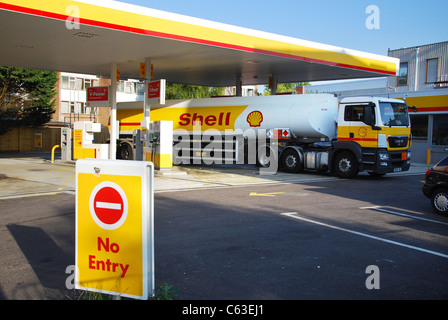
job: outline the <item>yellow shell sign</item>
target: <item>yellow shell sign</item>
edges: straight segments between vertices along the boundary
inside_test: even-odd
[[[214,129],[220,131],[231,130],[235,130],[235,121],[243,112],[247,107],[247,105],[245,106],[206,107],[176,108],[164,108],[153,110],[151,112],[151,121],[157,121],[162,120],[169,121],[173,121],[173,129],[176,130],[183,129],[189,131],[194,131],[194,125],[201,125],[201,130]]]
[[[250,127],[260,127],[262,122],[263,122],[263,116],[261,112],[259,111],[254,111],[250,113],[247,118],[247,121],[250,125]]]

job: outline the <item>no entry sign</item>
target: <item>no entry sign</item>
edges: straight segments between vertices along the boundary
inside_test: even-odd
[[[102,228],[109,230],[114,230],[120,227],[125,222],[128,211],[128,203],[126,195],[122,188],[114,182],[103,182],[96,186],[92,192],[90,198],[90,212],[95,222]]]
[[[76,263],[78,274],[75,279],[75,288],[80,289],[140,299],[146,299],[154,293],[153,190],[153,164],[148,162],[134,162],[114,160],[78,160],[76,166]]]

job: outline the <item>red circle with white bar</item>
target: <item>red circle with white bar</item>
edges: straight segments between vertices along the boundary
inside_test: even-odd
[[[112,182],[102,182],[94,188],[91,194],[89,204],[91,216],[98,226],[107,230],[114,230],[120,227],[126,221],[128,210],[128,202],[125,194],[121,187]]]

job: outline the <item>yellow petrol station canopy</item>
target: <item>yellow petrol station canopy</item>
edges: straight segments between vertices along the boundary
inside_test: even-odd
[[[317,43],[185,16],[114,1],[103,0],[99,1],[91,0],[76,1],[70,0],[0,0],[0,65],[99,75],[106,77],[110,76],[112,63],[117,63],[122,78],[140,78],[140,63],[149,57],[154,67],[154,79],[166,79],[170,82],[214,86],[234,86],[237,78],[241,79],[243,85],[267,84],[270,75],[278,77],[279,82],[292,82],[374,77],[396,75],[399,67],[399,59],[331,46]]]

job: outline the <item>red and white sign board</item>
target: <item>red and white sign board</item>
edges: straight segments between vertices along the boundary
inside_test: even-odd
[[[151,81],[147,82],[147,102],[149,105],[154,104],[165,104],[166,88],[166,80],[162,79],[162,80],[155,81]]]
[[[90,87],[87,89],[86,106],[89,107],[110,107],[110,87],[106,86],[102,87]]]
[[[77,289],[145,300],[154,295],[154,246],[153,217],[153,164],[149,162],[134,162],[115,160],[78,160],[76,166],[76,240],[75,259],[78,270],[75,276],[75,288]]]

